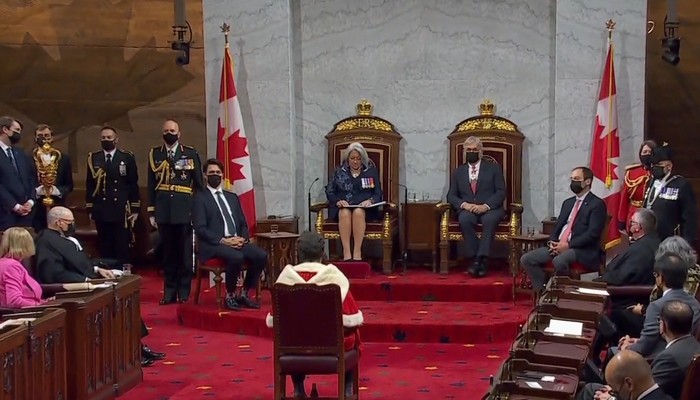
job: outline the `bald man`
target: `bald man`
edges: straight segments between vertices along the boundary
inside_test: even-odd
[[[614,356],[609,363],[605,372],[605,378],[608,383],[608,385],[595,392],[594,397],[597,400],[609,400],[613,398],[617,400],[674,400],[670,396],[666,395],[655,382],[653,377],[651,368],[646,360],[638,353],[628,350],[623,350]]]

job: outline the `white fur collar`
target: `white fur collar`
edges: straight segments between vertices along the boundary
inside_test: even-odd
[[[325,265],[325,264],[313,262],[306,262],[295,266],[287,265],[281,272],[276,282],[282,284],[291,286],[296,284],[307,283],[321,285],[335,284],[340,287],[341,295],[341,300],[344,301],[349,289],[349,281],[337,267],[332,264]],[[307,281],[298,274],[301,272],[311,272],[316,273],[311,279]]]

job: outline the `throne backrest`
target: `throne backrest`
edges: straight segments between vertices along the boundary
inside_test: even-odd
[[[399,204],[399,152],[401,136],[390,122],[381,118],[372,115],[373,106],[364,99],[356,107],[357,115],[343,119],[335,124],[332,131],[325,136],[328,142],[328,176],[331,177],[335,168],[343,162],[342,153],[352,142],[359,142],[364,146],[370,158],[374,163],[379,173],[383,195],[383,200],[392,203]]]
[[[453,131],[448,135],[449,147],[449,171],[451,176],[455,169],[466,162],[463,143],[469,136],[474,136],[480,139],[483,145],[483,159],[496,163],[502,168],[506,185],[506,194],[504,209],[510,211],[510,203],[520,204],[522,197],[522,151],[524,136],[518,129],[516,124],[505,118],[494,115],[495,107],[490,101],[486,100],[479,107],[480,115],[468,118],[458,123]]]

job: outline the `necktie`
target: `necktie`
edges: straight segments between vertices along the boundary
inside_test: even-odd
[[[107,166],[111,166],[112,159],[112,155],[110,154],[106,154],[106,162]]]
[[[15,159],[11,148],[7,148],[6,152],[8,157],[10,160],[16,172],[20,172],[18,170],[18,167]]]
[[[470,185],[472,191],[475,195],[477,188],[477,179],[476,168],[475,166],[471,166],[471,170]]]
[[[232,236],[236,236],[236,226],[234,221],[231,215],[227,210],[226,202],[221,191],[216,192],[217,201],[221,210],[222,215],[227,226],[229,232]]]
[[[569,237],[571,233],[574,224],[581,205],[582,201],[577,199],[572,212],[571,215],[568,225],[562,236],[560,240],[563,241],[569,242]]]

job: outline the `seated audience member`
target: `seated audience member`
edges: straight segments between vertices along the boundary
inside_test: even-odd
[[[0,253],[2,257],[0,261],[0,307],[17,308],[35,306],[45,302],[42,298],[42,289],[38,282],[30,276],[27,270],[21,261],[34,255],[35,251],[34,240],[26,229],[18,227],[12,227],[3,232],[0,244]]]
[[[662,337],[667,343],[665,349],[656,356],[651,364],[652,374],[655,381],[663,391],[674,399],[679,399],[680,397],[687,369],[695,355],[700,353],[700,344],[691,334],[693,319],[692,309],[685,303],[680,301],[671,301],[664,304],[660,314],[659,329]],[[597,384],[587,384],[576,398],[580,400],[593,400],[596,392],[608,392],[612,390],[610,386]]]
[[[576,195],[563,201],[560,213],[552,233],[547,247],[542,247],[531,251],[523,255],[520,261],[523,267],[530,277],[535,291],[541,293],[546,282],[545,266],[551,261],[554,267],[556,275],[569,275],[571,265],[575,262],[582,264],[592,271],[597,271],[603,258],[600,241],[606,225],[607,215],[605,203],[591,191],[593,173],[588,167],[577,167],[572,170],[571,175],[570,189]]]
[[[365,148],[359,142],[353,142],[343,152],[341,165],[337,166],[326,188],[326,192],[328,203],[328,219],[338,221],[339,232],[342,244],[344,261],[357,260],[362,260],[362,245],[365,233],[367,220],[376,221],[381,219],[381,208],[371,205],[381,202],[383,198],[379,173],[375,165],[369,157]]]
[[[655,270],[656,284],[664,290],[661,298],[649,304],[645,317],[644,324],[639,338],[622,337],[618,346],[622,350],[628,349],[639,353],[644,357],[653,357],[666,346],[659,329],[659,317],[662,309],[666,303],[676,300],[686,303],[693,311],[693,333],[697,330],[700,319],[700,305],[694,297],[689,295],[682,289],[687,276],[687,264],[675,253],[666,253],[655,263]]]
[[[199,246],[199,256],[203,263],[212,258],[217,258],[225,261],[226,285],[227,294],[224,305],[227,309],[238,311],[243,307],[257,310],[260,306],[247,295],[250,290],[255,289],[267,262],[268,255],[264,250],[250,242],[247,222],[237,195],[222,189],[223,165],[218,159],[208,159],[203,166],[207,187],[203,190],[196,193],[193,200],[192,219]],[[236,283],[244,262],[248,262],[248,267],[240,296],[236,297]]]
[[[616,399],[621,400],[672,400],[660,387],[655,381],[651,368],[646,360],[637,353],[630,351],[622,351],[614,356],[605,372],[605,379],[608,383],[608,386],[603,387],[591,397],[597,400],[612,400]]]
[[[655,259],[659,260],[663,254],[670,253],[677,254],[689,267],[687,277],[684,284],[684,290],[691,296],[695,296],[700,280],[700,268],[697,264],[697,256],[695,251],[681,236],[672,236],[662,241],[656,253]],[[611,316],[612,321],[616,324],[618,332],[622,335],[638,336],[641,332],[648,303],[643,305],[639,304],[623,309],[613,309]],[[649,303],[657,300],[663,295],[663,289],[658,286],[654,286],[650,296]]]
[[[465,141],[463,145],[466,163],[458,167],[452,174],[450,187],[446,198],[457,214],[462,234],[471,256],[475,258],[473,265],[468,268],[467,272],[471,275],[477,277],[485,277],[487,270],[487,259],[490,255],[491,246],[499,223],[503,218],[505,212],[503,206],[506,194],[505,183],[503,173],[499,165],[483,159],[483,145],[479,138],[470,135]],[[482,224],[482,237],[479,241],[475,230],[478,224]]]
[[[75,230],[75,220],[72,212],[67,208],[59,206],[50,209],[47,216],[47,228],[38,235],[35,242],[36,250],[36,261],[37,275],[41,283],[46,284],[87,282],[91,280],[103,278],[110,279],[115,278],[115,274],[122,275],[121,270],[116,269],[110,270],[99,267],[103,262],[110,264],[116,268],[121,266],[115,261],[103,261],[90,259],[84,251],[82,246],[76,238],[72,236]],[[157,360],[164,358],[165,354],[152,351],[148,346],[142,344],[142,366],[150,366]],[[148,335],[148,331],[142,320],[141,325],[141,334],[142,338]]]
[[[342,300],[343,322],[345,329],[345,335],[344,346],[346,351],[360,348],[360,340],[358,328],[363,322],[363,316],[349,290],[349,281],[338,268],[331,264],[321,264],[324,257],[325,242],[321,236],[314,232],[303,232],[297,241],[298,258],[301,263],[295,266],[288,266],[283,269],[276,282],[290,286],[303,283],[312,283],[318,285],[336,284],[340,287]],[[305,398],[304,375],[296,375],[292,377],[294,385],[294,397]],[[346,371],[345,383],[346,396],[352,395],[353,388],[352,384],[354,376],[352,371]],[[266,320],[268,328],[273,326],[273,316],[269,313]]]

